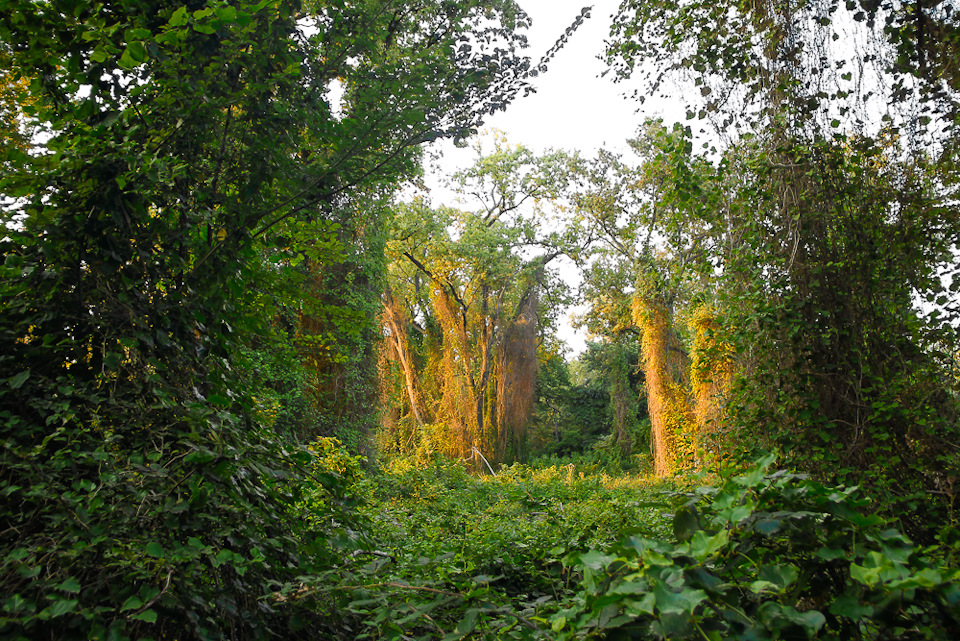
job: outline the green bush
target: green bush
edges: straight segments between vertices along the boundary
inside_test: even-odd
[[[581,473],[568,466],[538,469],[518,464],[502,469],[496,477],[474,478],[460,462],[438,462],[422,468],[393,461],[390,468],[354,485],[355,493],[364,495],[359,507],[366,535],[353,550],[341,547],[339,566],[300,586],[288,586],[287,597],[313,599],[318,612],[328,612],[349,627],[349,634],[337,638],[495,639],[541,638],[543,630],[533,617],[545,605],[573,588],[560,560],[570,552],[611,545],[625,528],[641,529],[646,536],[664,536],[670,524],[652,500],[664,488],[661,484]],[[322,513],[332,508],[328,498],[320,497],[315,508]],[[330,532],[333,525],[328,522],[323,531]]]
[[[960,573],[952,554],[935,555],[936,550],[922,550],[878,516],[865,514],[869,502],[854,488],[832,488],[784,471],[769,473],[773,455],[743,475],[727,477],[719,488],[704,487],[685,497],[674,517],[673,543],[632,536],[606,553],[595,550],[570,555],[565,562],[582,580],[582,590],[551,618],[551,626],[560,638],[744,640],[775,639],[943,639],[960,637]],[[956,529],[944,530],[944,543],[956,545]]]

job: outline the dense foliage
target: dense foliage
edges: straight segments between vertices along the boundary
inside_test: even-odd
[[[782,471],[770,473],[771,457],[745,474],[728,477],[719,487],[700,487],[676,510],[673,542],[632,535],[607,552],[593,550],[567,559],[583,578],[582,593],[551,619],[559,638],[754,639],[950,639],[960,631],[960,590],[958,568],[943,567],[943,558],[932,557],[878,517],[862,513],[867,501],[853,488],[831,488]],[[958,531],[951,529],[946,544],[955,544]]]
[[[329,622],[331,638],[454,639],[950,639],[960,628],[960,578],[956,548],[960,535],[954,526],[943,530],[939,546],[919,547],[884,519],[868,512],[868,502],[857,488],[829,487],[799,475],[771,468],[774,456],[746,468],[678,487],[675,483],[604,473],[576,463],[504,467],[497,476],[472,477],[463,465],[392,466],[367,476],[358,463],[328,443],[320,460],[342,474],[341,488],[359,504],[348,512],[327,493],[315,493],[311,509],[317,515],[358,514],[349,523],[365,534],[345,529],[337,540],[341,562],[322,576],[291,587],[277,598],[310,603]]]
[[[301,447],[303,435],[325,430],[309,419],[292,431],[272,419],[265,382],[284,396],[282,376],[260,381],[256,372],[290,363],[290,337],[317,335],[318,308],[345,326],[351,308],[340,291],[311,296],[309,283],[321,283],[351,257],[342,245],[358,227],[356,203],[415,171],[416,145],[435,137],[459,136],[477,126],[483,113],[503,107],[522,87],[529,62],[518,56],[526,17],[511,3],[437,3],[260,1],[182,5],[163,2],[51,3],[10,1],[0,4],[0,45],[16,82],[29,85],[22,110],[40,132],[28,147],[5,139],[0,342],[0,505],[4,636],[16,638],[255,638],[288,634],[289,612],[280,613],[263,598],[271,583],[292,578],[304,562],[295,506],[308,475],[310,454]],[[298,282],[308,304],[296,316],[287,311]],[[308,364],[302,382],[324,376],[323,364]],[[299,341],[300,354],[317,346]]]
[[[641,96],[668,86],[694,87],[687,118],[716,125],[717,137],[699,154],[691,126],[647,120],[626,155],[531,151],[498,137],[450,180],[458,205],[399,195],[420,173],[420,147],[440,138],[462,141],[523,91],[588,15],[586,8],[536,67],[521,55],[529,19],[512,0],[196,0],[184,5],[161,0],[0,0],[0,637],[16,639],[796,639],[940,639],[960,636],[960,577],[955,499],[960,471],[960,418],[957,172],[957,15],[951,2],[623,2],[607,44],[607,62],[620,80],[641,79]],[[595,340],[573,364],[552,334],[571,293],[555,267],[562,262],[583,274],[581,321]]]

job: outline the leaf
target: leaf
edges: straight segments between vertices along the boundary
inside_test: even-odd
[[[478,608],[470,608],[465,614],[456,627],[457,634],[466,635],[472,632],[476,628],[479,612]]]
[[[654,590],[657,610],[664,614],[692,613],[696,606],[709,597],[703,590],[696,589],[696,590],[685,587],[678,591],[673,591],[664,585],[658,585]]]
[[[54,601],[51,605],[46,608],[38,615],[41,619],[58,617],[67,614],[75,609],[78,603],[78,600],[66,599],[59,599]]]
[[[655,615],[656,596],[652,593],[648,592],[641,598],[637,600],[633,599],[626,600],[624,604],[624,610],[629,614],[645,616],[651,616]]]
[[[237,11],[235,7],[231,6],[222,7],[216,8],[216,12],[217,18],[226,22],[234,22],[237,18]]]
[[[183,6],[174,11],[168,23],[170,26],[175,27],[184,25],[187,21],[187,8]]]
[[[135,40],[127,43],[124,54],[126,56],[128,52],[131,59],[137,64],[145,62],[148,58],[146,48],[143,41]]]
[[[69,593],[75,594],[80,592],[81,586],[78,580],[74,577],[68,577],[56,587],[56,589]]]
[[[19,594],[15,594],[3,601],[3,607],[4,611],[12,613],[17,613],[26,608],[27,604],[26,600]]]
[[[148,555],[155,558],[162,558],[164,555],[164,549],[158,542],[152,541],[146,545],[145,550]]]
[[[673,523],[674,534],[679,541],[689,541],[700,528],[699,517],[695,507],[691,506],[685,506],[676,512]]]
[[[860,590],[852,589],[848,589],[848,591],[841,595],[830,605],[829,610],[832,614],[839,616],[844,616],[855,620],[864,617],[869,617],[873,615],[874,609],[871,605],[862,605],[858,596]]]
[[[579,556],[579,562],[584,566],[593,570],[600,570],[606,568],[606,566],[617,557],[610,555],[606,555],[596,550],[591,550]]]
[[[157,614],[153,609],[148,609],[144,611],[139,613],[132,616],[131,619],[143,621],[149,623],[156,623],[157,619]]]
[[[136,595],[131,595],[123,604],[120,609],[121,612],[129,610],[140,609],[143,605],[142,600]]]
[[[23,385],[30,375],[30,369],[21,372],[8,379],[8,384],[11,389],[18,389],[23,386]]]
[[[554,632],[560,632],[566,625],[567,621],[565,616],[558,616],[552,620],[551,625],[551,630]]]
[[[729,534],[728,530],[721,530],[717,534],[710,536],[706,534],[703,530],[699,530],[694,535],[690,542],[690,553],[700,563],[728,544],[729,540]]]
[[[794,583],[799,576],[799,570],[796,566],[790,565],[765,565],[760,569],[758,577],[762,581],[768,581],[776,585],[782,591]]]

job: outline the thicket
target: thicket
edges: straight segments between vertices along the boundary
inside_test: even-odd
[[[958,444],[956,138],[956,16],[948,3],[902,5],[817,3],[624,2],[611,34],[609,62],[619,77],[630,76],[646,56],[660,63],[645,89],[655,91],[674,71],[692,81],[704,100],[690,109],[738,130],[722,149],[698,156],[690,128],[649,121],[632,144],[640,161],[498,146],[454,178],[464,195],[480,195],[474,211],[395,200],[399,183],[419,175],[419,146],[441,137],[462,140],[522,91],[586,16],[586,10],[536,68],[520,55],[528,18],[511,0],[451,2],[248,0],[221,2],[1,0],[0,5],[0,208],[0,635],[15,639],[504,638],[895,639],[960,637],[955,501],[960,455]],[[600,338],[571,373],[550,333],[569,294],[551,267],[563,255],[586,271],[584,323]],[[891,81],[882,123],[867,122],[877,98],[862,92],[865,68]],[[831,49],[845,9],[872,51]],[[745,464],[757,451],[777,450],[790,473]],[[377,419],[382,469],[360,457]],[[554,230],[523,215],[525,205],[538,215],[561,212]],[[650,467],[662,480],[637,480],[620,472]],[[566,457],[508,466],[539,452]],[[715,473],[695,480],[682,476],[696,467]]]
[[[312,539],[299,506],[308,490],[339,483],[325,472],[316,476],[307,442],[343,423],[355,437],[369,422],[376,307],[382,266],[376,257],[384,225],[375,210],[402,178],[417,174],[419,144],[442,137],[461,137],[477,127],[483,114],[502,108],[526,86],[531,62],[520,55],[527,18],[512,2],[363,3],[278,0],[179,3],[145,0],[93,3],[6,0],[0,4],[0,52],[15,103],[13,127],[4,112],[0,310],[0,591],[3,595],[0,634],[13,639],[246,639],[313,635],[294,629],[298,616],[315,619],[313,613],[275,607],[271,592],[322,562],[327,529]]]
[[[323,540],[333,553],[328,571],[287,588],[277,599],[311,605],[333,638],[454,639],[946,639],[960,631],[960,568],[956,550],[960,534],[954,525],[942,529],[936,546],[919,546],[870,510],[869,501],[857,488],[832,487],[772,467],[774,457],[722,475],[688,479],[684,485],[645,477],[612,476],[571,464],[541,466],[513,464],[494,476],[474,477],[463,464],[403,465],[397,463],[368,475],[359,460],[327,442],[318,461],[328,471],[338,470],[339,484],[313,494],[304,506],[341,533]]]

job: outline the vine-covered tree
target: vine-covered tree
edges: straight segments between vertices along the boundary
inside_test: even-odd
[[[40,2],[9,0],[0,3],[0,52],[12,60],[13,82],[29,83],[19,106],[44,134],[33,153],[8,154],[4,162],[0,348],[0,505],[4,635],[20,638],[260,638],[287,627],[264,599],[268,585],[302,571],[294,507],[304,453],[262,419],[239,354],[269,335],[277,306],[265,288],[303,252],[315,263],[333,264],[340,250],[304,238],[305,226],[353,219],[357,195],[414,169],[417,145],[438,137],[465,135],[523,88],[530,63],[519,55],[527,19],[513,2],[448,2],[245,0],[234,2]]]
[[[960,454],[954,369],[956,304],[954,297],[957,268],[954,252],[960,231],[955,205],[957,80],[951,62],[957,49],[957,19],[949,3],[842,3],[829,1],[792,3],[624,2],[613,27],[607,58],[620,79],[637,76],[641,96],[673,82],[700,90],[688,93],[688,117],[711,118],[728,137],[715,173],[721,202],[707,228],[712,242],[708,263],[716,275],[717,309],[708,335],[718,353],[737,353],[719,372],[731,384],[725,418],[719,422],[728,442],[780,448],[790,463],[842,481],[868,484],[904,518],[929,505],[922,497],[949,498]],[[906,524],[915,532],[927,527],[921,514]]]
[[[692,156],[690,143],[682,127],[671,131],[653,120],[631,145],[640,163],[632,164],[604,151],[584,172],[584,187],[576,198],[579,214],[597,240],[585,273],[584,293],[590,308],[583,321],[599,336],[605,336],[613,344],[621,343],[628,334],[640,342],[646,401],[651,423],[650,447],[656,473],[663,475],[692,466],[706,426],[701,416],[714,401],[705,394],[700,414],[691,402],[691,346],[684,318],[703,313],[709,301],[707,258],[711,243],[710,222],[717,206],[709,164]]]
[[[499,139],[493,152],[453,178],[462,195],[475,198],[483,208],[473,213],[448,208],[432,209],[418,200],[399,209],[388,251],[392,263],[384,315],[387,338],[386,358],[396,373],[396,387],[388,387],[389,402],[395,410],[389,415],[386,434],[393,447],[405,449],[420,445],[450,456],[469,458],[479,451],[490,460],[505,461],[524,458],[527,448],[526,432],[536,399],[537,353],[542,333],[550,327],[563,291],[547,266],[564,251],[559,231],[542,230],[536,219],[546,216],[545,203],[557,197],[569,160],[561,152],[537,158],[524,148],[511,148]]]

